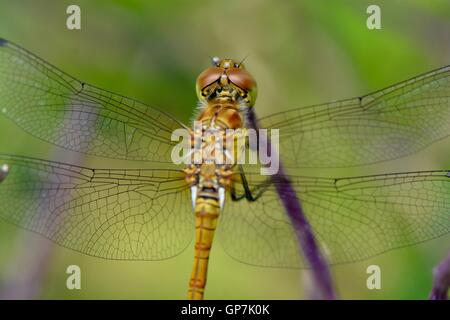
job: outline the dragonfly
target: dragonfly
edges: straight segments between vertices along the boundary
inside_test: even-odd
[[[308,268],[296,241],[295,230],[286,215],[275,181],[246,165],[221,165],[214,163],[195,165],[182,165],[173,163],[171,154],[176,142],[170,138],[176,129],[191,128],[160,109],[78,80],[10,41],[0,39],[0,112],[26,132],[39,139],[66,150],[103,159],[120,160],[124,169],[85,166],[18,155],[0,154],[0,163],[8,164],[8,174],[0,185],[0,218],[43,236],[62,246],[90,256],[116,260],[159,260],[175,257],[194,243],[194,264],[189,284],[188,299],[203,299],[209,256],[215,237],[229,255],[240,262],[257,266],[287,268]],[[450,135],[450,65],[360,97],[280,111],[257,119],[259,127],[279,130],[278,152],[286,172],[285,180],[295,191],[328,262],[333,265],[364,260],[390,250],[415,244],[445,235],[450,232],[450,172],[446,170],[406,172],[344,177],[322,177],[295,174],[298,168],[338,168],[376,163],[410,155]],[[256,82],[244,65],[231,59],[213,59],[212,66],[202,72],[196,81],[199,104],[195,119],[201,122],[203,129],[213,127],[219,130],[249,127],[248,113],[254,108],[257,89]]]

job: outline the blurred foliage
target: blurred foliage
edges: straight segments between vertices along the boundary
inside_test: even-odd
[[[209,56],[242,58],[248,54],[246,65],[258,81],[259,89],[256,113],[263,115],[291,107],[357,96],[450,63],[450,4],[448,0],[376,1],[354,0],[312,1],[216,1],[160,1],[126,0],[77,1],[82,13],[82,31],[70,31],[65,28],[66,9],[73,1],[26,0],[16,1],[0,0],[0,36],[19,44],[77,78],[109,90],[135,98],[167,111],[187,123],[190,119],[196,104],[195,81],[197,74],[209,64]],[[173,259],[159,262],[126,262],[108,261],[85,256],[63,248],[55,247],[50,269],[44,280],[41,298],[127,298],[180,299],[185,298],[192,260],[192,249]],[[425,298],[431,286],[431,270],[450,247],[449,236],[425,244],[390,252],[361,263],[332,267],[338,291],[342,298],[407,299]],[[234,261],[217,244],[213,249],[206,295],[210,299],[230,298],[241,299],[285,298],[296,299],[305,297],[302,287],[305,271],[257,268]],[[341,174],[358,174],[362,172],[390,172],[425,169],[450,168],[450,158],[443,142],[415,156],[381,165],[349,170]],[[30,137],[4,118],[0,118],[0,151],[48,158],[52,151],[51,147]],[[0,221],[0,279],[5,277],[26,232]],[[70,291],[65,288],[65,270],[68,264],[80,264],[83,278],[82,291]],[[382,291],[366,290],[366,267],[371,264],[379,264],[382,270]],[[366,7],[371,4],[380,5],[382,13],[382,30],[366,29]],[[20,265],[11,267],[23,273],[33,265]],[[36,235],[27,235],[29,241],[48,241]]]

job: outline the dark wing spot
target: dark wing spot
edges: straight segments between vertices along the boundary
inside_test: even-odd
[[[8,41],[6,39],[0,38],[0,46],[2,46],[6,45]]]

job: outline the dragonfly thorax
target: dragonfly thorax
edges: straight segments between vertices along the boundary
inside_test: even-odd
[[[231,184],[231,178],[236,161],[234,150],[234,145],[230,146],[230,141],[235,141],[235,130],[227,131],[227,129],[242,128],[243,122],[240,113],[233,104],[223,104],[217,103],[206,107],[198,117],[192,133],[193,152],[191,154],[191,163],[184,171],[186,175],[186,181],[191,185],[192,203],[195,208],[198,199],[208,199],[216,201],[222,208],[225,195],[225,189],[229,188]]]

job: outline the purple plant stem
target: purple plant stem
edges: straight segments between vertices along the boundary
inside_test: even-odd
[[[314,299],[335,299],[336,297],[333,286],[329,269],[327,263],[320,250],[310,225],[305,215],[295,191],[286,175],[280,160],[278,173],[272,176],[272,180],[286,212],[294,228],[299,244],[302,249],[304,257],[312,271],[315,285]],[[259,129],[255,113],[251,107],[248,115],[249,127],[255,129]],[[258,144],[266,144],[271,151],[270,142],[265,137],[258,135]]]
[[[0,300],[14,300],[18,299],[27,300],[36,299],[41,296],[44,281],[50,271],[51,263],[55,249],[55,244],[51,241],[45,238],[40,237],[23,230],[15,255],[8,264],[7,279],[0,288]],[[84,158],[83,154],[77,153],[73,156],[58,148],[51,158],[55,159],[66,158],[70,158],[71,164],[81,164]],[[68,127],[63,121],[60,131],[64,133],[65,128]],[[2,181],[0,172],[0,182]]]
[[[51,268],[51,262],[54,255],[55,245],[52,241],[29,232],[30,231],[21,231],[20,237],[15,254],[10,261],[8,267],[6,274],[6,279],[0,288],[0,300],[14,300],[18,299],[25,300],[38,299],[41,295],[44,282]],[[80,164],[83,158],[78,154],[75,156],[71,157],[71,162],[75,164]],[[51,158],[61,158],[65,153],[61,151],[56,151]]]
[[[450,253],[433,271],[433,287],[428,299],[432,300],[448,300],[448,292],[450,285]]]
[[[0,288],[0,300],[25,299],[33,299],[40,295],[43,280],[47,272],[51,260],[53,244],[49,241],[45,239],[39,238],[26,232],[21,232],[21,237],[14,256],[7,267],[6,276]],[[7,167],[0,166],[0,183],[7,178],[8,170],[2,170]]]
[[[34,239],[30,234],[23,232],[23,236],[16,252],[16,256],[12,259],[15,263],[10,263],[7,272],[6,280],[4,280],[0,291],[0,300],[21,299],[32,299],[37,296],[40,291],[42,275],[44,275],[50,261],[51,249],[49,242],[42,239]],[[0,182],[7,178],[8,170],[6,165],[0,167]],[[26,251],[22,249],[27,247],[26,254],[22,254]],[[36,257],[32,253],[39,253]]]
[[[10,261],[4,282],[0,291],[0,300],[15,300],[19,299],[24,300],[36,299],[40,296],[43,283],[50,267],[51,258],[53,254],[54,244],[48,240],[29,233],[22,232],[15,255]]]
[[[14,254],[8,262],[5,279],[0,288],[0,300],[18,300],[16,299],[27,300],[36,299],[40,297],[45,279],[50,269],[55,246],[54,243],[49,240],[33,234],[28,231],[21,231],[19,234],[19,240]],[[9,178],[6,176],[5,181]],[[58,152],[54,155],[58,156]]]

